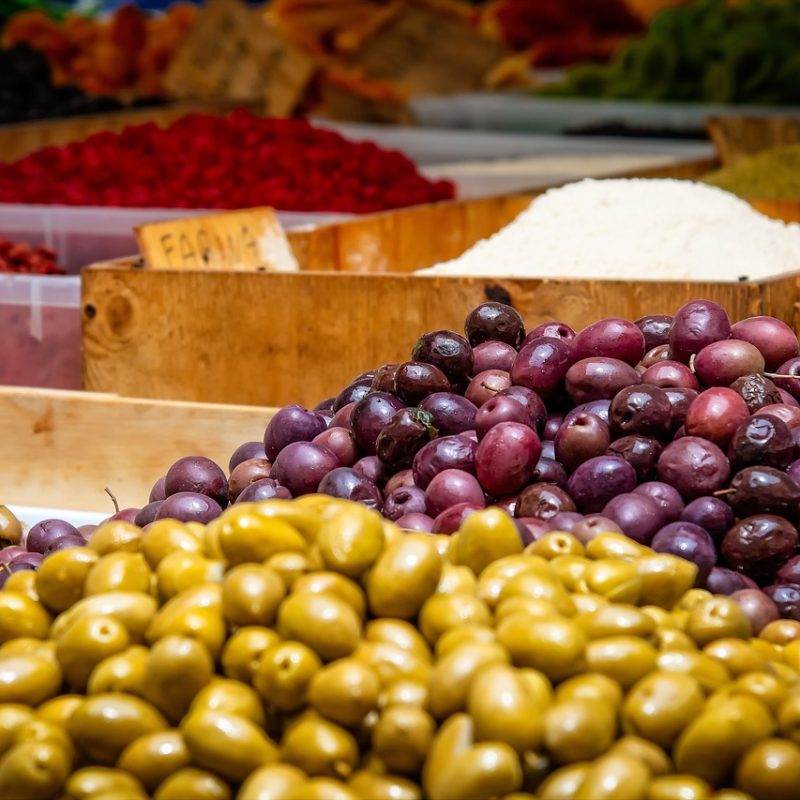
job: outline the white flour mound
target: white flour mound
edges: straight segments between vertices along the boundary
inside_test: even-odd
[[[715,281],[753,280],[800,270],[800,224],[772,220],[756,212],[748,203],[725,191],[699,183],[669,179],[588,179],[550,190],[539,197],[510,224],[488,239],[482,240],[458,258],[417,272],[424,275],[502,276],[507,277]]]

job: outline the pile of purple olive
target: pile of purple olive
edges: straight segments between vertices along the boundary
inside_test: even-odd
[[[797,525],[800,520],[800,351],[796,335],[785,323],[767,316],[753,317],[732,325],[723,307],[698,299],[681,307],[674,317],[653,314],[632,322],[617,318],[603,319],[577,332],[561,321],[546,322],[527,332],[519,313],[502,303],[483,303],[466,316],[464,335],[441,329],[421,336],[406,363],[385,365],[363,374],[312,410],[293,404],[280,409],[268,424],[263,441],[243,444],[231,457],[228,477],[218,465],[201,457],[182,458],[154,485],[148,505],[117,514],[142,526],[161,518],[209,523],[230,503],[290,497],[317,492],[364,503],[406,529],[451,534],[474,511],[495,504],[514,517],[525,543],[554,530],[568,531],[585,542],[601,531],[619,531],[659,552],[677,554],[698,564],[700,586],[760,606],[764,620],[780,615],[800,620],[800,562]]]

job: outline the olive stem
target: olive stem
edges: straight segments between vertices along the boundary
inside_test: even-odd
[[[689,364],[688,363],[689,368],[692,373],[695,373],[695,366],[696,354],[692,353],[690,357]]]
[[[115,509],[115,513],[118,513],[120,509],[117,499],[113,492],[106,486],[105,491],[111,499],[114,505]]]
[[[771,379],[796,379],[800,376],[795,375],[776,373],[763,372],[762,375]]]
[[[493,393],[494,394],[499,394],[501,390],[490,386],[483,382],[482,381],[481,386],[481,387]]]
[[[728,489],[719,490],[713,493],[713,496],[717,497],[726,495],[735,492],[736,490],[732,488],[728,488]]]

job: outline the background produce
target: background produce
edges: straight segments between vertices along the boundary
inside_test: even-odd
[[[72,13],[58,20],[43,10],[35,9],[13,16],[2,31],[2,46],[28,45],[45,55],[52,69],[56,85],[76,85],[89,94],[121,94],[128,97],[161,95],[162,89],[161,80],[173,56],[189,31],[197,13],[197,7],[189,3],[173,3],[161,14],[147,14],[133,5],[123,6],[108,17],[97,19]]]
[[[66,273],[58,266],[55,252],[47,247],[33,247],[25,243],[14,243],[7,240],[0,239],[0,273],[25,273],[43,275],[61,275]]]
[[[0,164],[0,202],[133,207],[230,209],[269,205],[282,210],[332,211],[362,213],[453,198],[455,190],[451,181],[427,181],[403,153],[383,149],[371,142],[351,142],[335,132],[318,128],[303,120],[286,120],[258,117],[239,109],[226,117],[195,114],[187,115],[163,129],[152,123],[127,127],[121,134],[99,133],[69,145],[42,149],[12,164]]]
[[[786,200],[795,200],[800,202],[800,143],[769,149],[726,166],[704,177],[705,182],[744,197],[763,199]]]
[[[584,542],[571,533],[549,533],[525,548],[510,517],[499,509],[478,510],[450,537],[402,531],[370,508],[312,494],[298,500],[238,504],[208,526],[160,519],[145,531],[119,519],[97,528],[86,547],[64,548],[46,557],[38,571],[13,574],[0,593],[0,794],[5,798],[108,798],[179,800],[194,797],[289,800],[420,799],[609,800],[793,800],[800,780],[798,622],[771,618],[759,605],[695,589],[699,567],[674,555],[657,553],[616,533],[602,533]]]
[[[552,95],[618,99],[631,99],[787,105],[800,103],[800,57],[796,45],[800,31],[800,2],[796,0],[744,0],[735,4],[722,0],[699,0],[693,3],[665,11],[654,19],[645,36],[625,47],[609,66],[579,66],[570,71],[565,82],[541,90]]]

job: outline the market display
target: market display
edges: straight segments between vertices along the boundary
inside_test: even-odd
[[[119,134],[103,133],[57,148],[45,148],[11,164],[0,164],[0,202],[129,207],[230,209],[269,205],[282,210],[329,211],[362,213],[453,198],[455,186],[449,181],[429,181],[420,174],[413,163],[401,152],[385,150],[370,142],[351,142],[336,132],[316,127],[304,120],[285,120],[259,117],[239,109],[226,117],[197,114],[186,115],[164,129],[152,124],[130,126]]]
[[[621,50],[610,65],[584,65],[573,68],[563,83],[542,89],[544,93],[558,96],[661,101],[702,101],[712,103],[744,103],[768,105],[795,105],[800,103],[800,61],[796,46],[800,30],[800,2],[796,0],[746,0],[732,4],[722,0],[699,0],[663,12],[654,19],[646,34]]]
[[[516,220],[490,238],[480,242],[458,258],[417,272],[424,275],[486,275],[581,279],[605,279],[721,281],[755,280],[796,270],[800,261],[800,226],[769,219],[732,194],[690,181],[647,179],[622,179],[614,180],[585,180],[553,189],[538,197]]]
[[[759,154],[742,159],[735,164],[727,165],[720,169],[705,176],[703,180],[707,183],[743,197],[767,200],[786,200],[800,202],[800,143],[767,150]]]
[[[33,247],[25,243],[16,243],[6,240],[0,239],[0,274],[7,273],[42,275],[63,275],[64,271],[58,266],[55,252],[48,247]]]
[[[174,54],[183,42],[197,14],[197,7],[189,3],[173,3],[161,14],[147,14],[133,5],[124,5],[107,17],[96,18],[70,13],[58,20],[42,9],[33,9],[14,15],[2,30],[2,47],[12,48],[16,45],[27,45],[47,57],[56,85],[75,85],[93,95],[157,96],[163,93],[162,78]]]
[[[118,519],[93,532],[86,547],[65,548],[45,558],[38,572],[15,573],[0,593],[0,752],[0,794],[9,800],[59,797],[182,800],[192,797],[292,800],[523,798],[543,800],[673,800],[794,800],[800,775],[798,732],[798,622],[775,619],[745,593],[731,599],[694,588],[698,566],[671,554],[657,553],[616,533],[549,533],[525,548],[509,515],[498,509],[479,509],[450,537],[404,531],[364,506],[313,494],[298,500],[236,505],[209,526],[161,520],[145,531]]]

